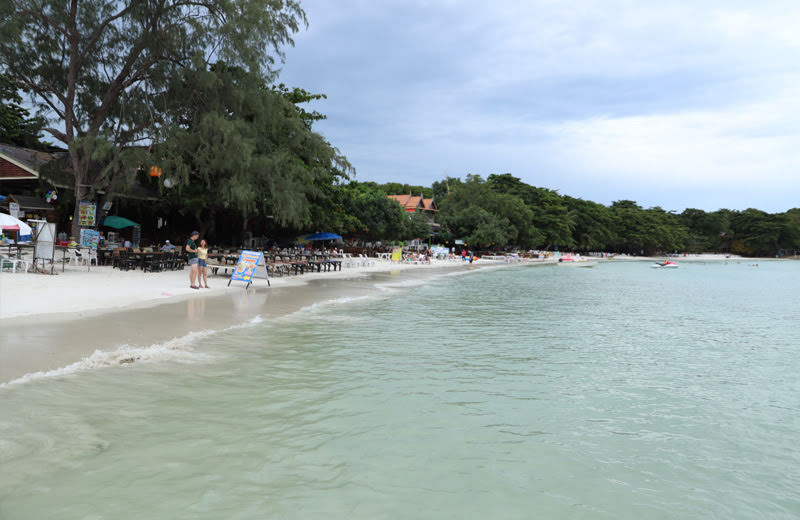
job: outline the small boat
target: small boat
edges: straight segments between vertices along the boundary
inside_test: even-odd
[[[658,262],[654,264],[651,265],[651,268],[678,268],[679,266],[678,264],[674,262],[669,260],[665,260],[664,262]]]
[[[564,266],[589,268],[593,267],[597,264],[597,260],[589,260],[585,258],[581,258],[580,256],[574,257],[572,255],[568,255],[558,259],[558,265]]]

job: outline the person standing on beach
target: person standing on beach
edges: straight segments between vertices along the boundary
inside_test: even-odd
[[[185,250],[187,254],[188,262],[190,269],[189,278],[190,276],[190,288],[199,290],[199,286],[197,286],[198,272],[198,258],[196,241],[199,236],[199,232],[193,230],[185,246]]]
[[[207,261],[208,251],[207,240],[201,239],[197,248],[198,262],[198,285],[202,287],[203,286],[210,289],[207,280]]]

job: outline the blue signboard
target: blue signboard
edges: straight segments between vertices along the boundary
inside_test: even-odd
[[[232,281],[238,281],[247,282],[247,289],[252,282],[255,272],[259,264],[263,257],[263,253],[259,252],[244,250],[241,254],[235,269],[228,283],[228,287]]]

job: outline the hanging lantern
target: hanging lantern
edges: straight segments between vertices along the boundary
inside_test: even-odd
[[[150,171],[149,169],[150,177],[160,177],[162,173],[162,169],[157,166],[151,166]]]

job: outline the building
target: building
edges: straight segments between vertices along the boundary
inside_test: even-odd
[[[0,193],[7,195],[13,193],[24,195],[33,195],[34,190],[39,187],[40,173],[42,167],[46,164],[57,159],[66,154],[65,150],[52,152],[36,150],[0,143]]]
[[[4,212],[10,212],[12,203],[19,212],[18,216],[23,219],[31,218],[38,219],[43,218],[52,222],[58,218],[58,212],[54,204],[48,203],[40,193],[48,188],[42,188],[41,167],[65,155],[66,151],[41,151],[0,143],[0,209]],[[50,186],[49,182],[44,186]]]
[[[19,213],[11,215],[21,219],[43,219],[51,222],[55,222],[58,216],[56,208],[45,200],[41,198],[37,197],[18,195],[10,195],[6,197],[0,195],[0,211],[11,214],[11,207],[14,203]]]
[[[388,195],[389,198],[399,203],[406,213],[423,213],[431,228],[431,236],[435,236],[441,226],[435,222],[435,215],[439,210],[433,198],[425,198],[422,194],[419,196],[409,195]]]

